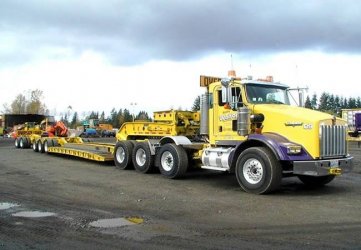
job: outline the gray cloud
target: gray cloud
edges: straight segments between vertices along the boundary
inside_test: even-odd
[[[97,0],[79,1],[2,0],[0,11],[0,61],[9,64],[29,61],[38,56],[52,57],[46,51],[58,48],[67,48],[77,54],[87,50],[93,50],[104,54],[115,63],[124,65],[140,63],[153,59],[188,60],[214,52],[230,52],[237,54],[257,56],[286,51],[297,51],[316,49],[331,53],[361,53],[361,47],[361,19],[361,2],[356,0],[337,1],[333,0],[294,0],[290,1],[280,0],[266,1],[268,0],[200,1],[177,0],[171,1],[164,0],[132,1],[112,0],[105,1]],[[10,42],[11,46],[1,46]]]

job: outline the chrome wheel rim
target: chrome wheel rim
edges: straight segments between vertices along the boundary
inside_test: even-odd
[[[125,151],[123,147],[119,147],[116,152],[116,158],[119,163],[123,163],[125,159]]]
[[[163,153],[161,157],[161,164],[162,168],[166,171],[171,171],[174,165],[174,158],[172,154],[168,151],[167,151]]]
[[[251,184],[258,184],[261,180],[263,176],[264,173],[262,163],[258,160],[254,158],[250,158],[244,163],[243,168],[243,175],[247,182],[248,182]]]
[[[44,144],[44,151],[47,152],[48,152],[48,141],[45,141]]]
[[[146,162],[146,154],[144,149],[141,148],[137,150],[136,155],[136,162],[138,166],[144,166]]]

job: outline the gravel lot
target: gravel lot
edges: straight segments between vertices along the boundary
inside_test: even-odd
[[[12,139],[0,137],[0,249],[101,249],[277,249],[361,249],[361,149],[355,144],[350,144],[350,152],[355,158],[355,167],[353,172],[339,177],[325,187],[314,190],[308,189],[296,178],[284,179],[282,188],[279,192],[269,195],[253,195],[242,192],[234,175],[208,171],[192,171],[183,180],[169,180],[156,173],[147,175],[137,173],[130,170],[118,170],[113,165],[88,161],[75,158],[35,153],[30,149],[23,150],[14,148]]]

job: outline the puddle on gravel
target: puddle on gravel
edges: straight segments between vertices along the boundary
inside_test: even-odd
[[[50,212],[34,211],[22,211],[24,212],[20,212],[12,214],[12,216],[16,217],[20,217],[35,218],[47,217],[51,216],[55,216],[57,214]]]
[[[21,206],[15,203],[11,203],[3,202],[4,203],[0,203],[0,210],[4,210],[9,209],[11,208]]]
[[[118,218],[106,219],[102,219],[89,223],[89,225],[93,227],[104,228],[110,228],[126,226],[139,224],[143,222],[143,219],[141,218],[135,217],[131,217],[129,218]]]

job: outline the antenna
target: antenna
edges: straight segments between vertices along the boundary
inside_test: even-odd
[[[233,78],[235,78],[236,77],[236,73],[233,67],[233,57],[231,53],[231,70],[228,71],[228,77]]]

